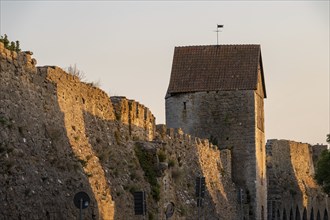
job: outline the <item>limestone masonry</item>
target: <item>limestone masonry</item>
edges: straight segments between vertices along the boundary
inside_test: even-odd
[[[170,84],[166,99],[166,115],[167,125],[156,125],[156,119],[148,108],[133,100],[118,96],[110,97],[103,91],[54,66],[37,67],[31,52],[11,52],[0,42],[0,220],[23,219],[77,219],[80,211],[74,206],[73,197],[79,191],[85,191],[91,198],[90,206],[83,210],[83,219],[126,220],[143,219],[134,214],[133,192],[144,190],[147,195],[147,208],[146,219],[172,219],[183,220],[204,219],[328,219],[329,200],[313,179],[315,164],[320,153],[326,146],[314,146],[286,140],[269,140],[265,145],[263,100],[266,96],[260,49],[258,45],[221,47],[216,49],[205,46],[202,50],[214,59],[220,49],[228,52],[220,54],[222,62],[229,62],[225,69],[235,63],[236,71],[245,73],[227,76],[219,72],[227,87],[214,82],[210,90],[194,74],[190,75],[197,84],[183,86],[178,82],[188,74],[189,67]],[[188,58],[183,62],[192,62],[197,72],[211,72],[220,67],[215,63],[200,63],[191,53],[191,47],[175,55],[173,71],[180,71],[181,53]],[[203,207],[198,210],[195,192],[195,181],[198,176],[205,176],[206,189]],[[203,76],[215,82],[216,74]],[[248,84],[242,77],[249,74]],[[193,47],[194,54],[201,49]],[[198,92],[191,89],[198,88]]]

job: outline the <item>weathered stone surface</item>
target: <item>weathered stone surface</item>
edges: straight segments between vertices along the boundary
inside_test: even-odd
[[[129,100],[124,97],[114,96],[110,98],[113,103],[116,117],[116,119],[124,124],[129,126],[129,135],[136,139],[142,139],[150,141],[154,139],[156,130],[155,119],[153,115],[150,110],[143,105],[133,100]]]
[[[177,129],[169,131],[164,126],[160,134],[156,133],[155,118],[147,108],[137,102],[121,97],[109,97],[105,92],[86,83],[80,82],[78,78],[68,74],[60,68],[52,66],[38,67],[33,66],[31,55],[24,53],[19,53],[12,63],[7,63],[7,57],[0,56],[0,172],[0,219],[76,219],[79,212],[72,202],[75,192],[86,191],[91,197],[91,206],[84,211],[84,219],[139,219],[134,213],[132,191],[143,190],[147,192],[148,218],[161,219],[165,216],[165,206],[172,201],[176,208],[172,219],[192,219],[196,217],[195,177],[201,175],[206,177],[207,190],[204,211],[207,219],[215,219],[223,215],[228,219],[236,219],[237,208],[236,191],[229,174],[227,161],[221,162],[221,152],[207,141],[193,138]],[[164,152],[166,159],[162,164],[163,172],[156,178],[159,185],[159,202],[153,199],[152,190],[135,152],[136,145],[142,144],[152,152],[155,168],[159,168],[157,152]],[[0,54],[13,54],[4,49],[1,49]]]
[[[306,219],[310,219],[312,211],[315,213],[313,217],[317,220],[316,215],[318,211],[321,213],[322,219],[325,212],[330,209],[328,198],[328,196],[324,194],[313,178],[314,174],[314,162],[313,157],[319,155],[319,150],[314,155],[313,148],[326,150],[326,145],[320,146],[313,146],[303,143],[285,140],[267,140],[267,163],[268,193],[268,219],[284,218],[284,209],[287,216],[285,217],[289,219],[290,210],[293,210],[293,219],[302,218],[305,211]]]
[[[249,194],[251,198],[247,207],[252,211],[246,210],[245,215],[248,216],[252,214],[252,219],[259,219],[262,214],[266,214],[267,183],[266,179],[265,154],[265,141],[264,132],[256,127],[259,120],[263,119],[263,100],[260,101],[258,93],[254,91],[244,90],[237,91],[213,91],[177,94],[166,98],[166,122],[168,127],[181,128],[185,132],[195,136],[208,139],[219,146],[220,149],[227,149],[232,152],[231,159],[233,160],[231,169],[234,182],[243,189],[245,194]]]

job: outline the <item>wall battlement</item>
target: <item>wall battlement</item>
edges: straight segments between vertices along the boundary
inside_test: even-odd
[[[127,97],[117,96],[110,97],[112,103],[113,103],[116,119],[124,124],[129,125],[129,132],[132,136],[137,138],[142,136],[144,140],[145,139],[150,141],[154,139],[155,135],[156,128],[155,123],[155,118],[151,111],[146,107],[138,102],[134,100],[127,99]],[[134,129],[139,128],[141,129]]]
[[[201,144],[207,147],[214,149],[218,149],[219,148],[211,143],[210,143],[208,139],[196,137],[186,133],[180,128],[167,128],[166,125],[162,124],[160,124],[156,126],[156,129],[157,133],[163,137],[168,136],[168,138],[177,139],[178,139],[187,143],[188,144]]]
[[[182,129],[180,128],[167,128],[166,125],[162,124],[158,124],[156,127],[156,131],[159,136],[163,139],[171,139],[178,140],[180,143],[188,145],[195,145],[200,146],[206,150],[206,151],[215,152],[219,152],[220,158],[222,165],[221,169],[227,173],[230,178],[232,177],[232,159],[231,150],[227,149],[219,149],[218,145],[214,145],[207,139],[203,138],[195,137],[189,134],[184,133]]]

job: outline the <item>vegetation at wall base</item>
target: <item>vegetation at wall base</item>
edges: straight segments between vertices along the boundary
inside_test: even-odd
[[[140,148],[142,147],[137,144],[136,143],[135,149],[135,153],[143,170],[144,170],[145,176],[151,187],[151,192],[152,196],[155,201],[159,201],[160,199],[160,185],[158,184],[156,176],[157,176],[157,171],[155,168],[153,162],[152,164],[152,160],[146,151],[145,151]]]
[[[325,193],[328,193],[326,194],[330,195],[330,151],[328,150],[324,150],[321,154],[316,166],[316,169],[315,178],[318,184],[321,185]],[[330,145],[330,136],[328,133],[327,137],[327,141]]]

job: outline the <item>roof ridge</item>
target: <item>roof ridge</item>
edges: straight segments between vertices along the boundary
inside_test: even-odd
[[[215,47],[224,46],[262,46],[259,44],[221,44],[219,45],[193,45],[179,46],[174,46],[177,48],[194,47],[206,47],[217,46]]]

